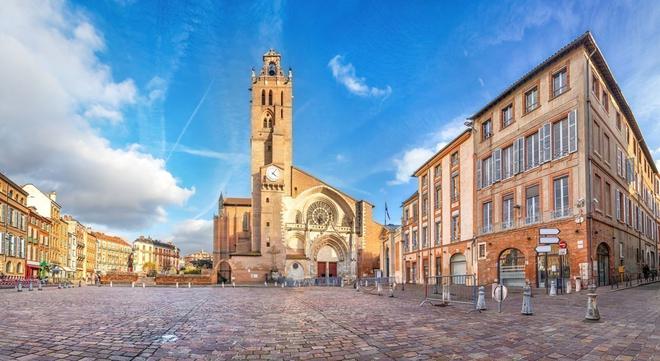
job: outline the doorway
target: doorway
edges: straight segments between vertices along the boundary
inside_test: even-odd
[[[337,277],[337,262],[326,262],[321,261],[317,262],[317,277],[319,278],[332,277]]]
[[[609,273],[610,266],[609,257],[609,247],[604,243],[600,243],[597,249],[597,266],[598,282],[598,286],[605,286],[610,284]]]

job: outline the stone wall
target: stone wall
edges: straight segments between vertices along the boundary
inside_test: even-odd
[[[174,285],[178,282],[180,286],[186,286],[189,282],[193,285],[210,285],[215,283],[213,279],[212,275],[160,275],[155,277],[155,283],[158,285]]]
[[[133,282],[137,281],[138,277],[137,274],[125,272],[115,272],[109,273],[100,277],[100,284],[108,284],[111,282],[118,284],[123,283],[127,283],[129,284]]]

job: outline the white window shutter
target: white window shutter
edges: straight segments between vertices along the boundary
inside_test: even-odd
[[[518,141],[516,140],[515,139],[512,145],[512,152],[511,150],[512,156],[512,161],[511,166],[512,172],[511,170],[511,175],[515,175],[519,172],[519,168],[518,149]]]
[[[518,139],[519,146],[518,144],[518,152],[519,172],[521,172],[522,173],[525,169],[525,141],[524,137],[522,137]]]
[[[481,189],[482,187],[482,180],[481,173],[482,165],[482,161],[481,159],[477,159],[476,163],[476,171],[477,185],[477,189]]]
[[[570,112],[569,111],[568,122],[569,143],[568,141],[569,150],[568,148],[569,153],[576,152],[577,150],[577,110],[574,110]]]
[[[620,206],[620,192],[617,190],[616,189],[615,196],[615,200],[616,216],[617,220],[619,220],[621,219],[620,214],[621,213]]]
[[[543,146],[541,150],[542,154],[542,162],[549,162],[552,158],[552,148],[551,135],[552,131],[550,123],[547,123],[542,126],[543,131],[543,135],[542,142]]]
[[[498,182],[501,178],[501,150],[500,148],[493,150],[493,182]]]

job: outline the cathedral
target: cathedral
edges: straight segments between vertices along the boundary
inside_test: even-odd
[[[250,124],[251,128],[251,198],[219,197],[218,212],[214,218],[213,243],[214,269],[219,282],[259,282],[280,277],[296,280],[331,277],[340,277],[348,280],[373,275],[379,267],[379,254],[380,240],[386,232],[385,228],[372,220],[373,205],[364,200],[358,200],[326,183],[292,164],[293,144],[292,124],[293,106],[293,74],[282,70],[281,55],[272,49],[263,55],[263,66],[258,72],[252,71],[251,80]]]

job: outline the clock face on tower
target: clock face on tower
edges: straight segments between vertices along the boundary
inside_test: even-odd
[[[278,167],[271,165],[266,170],[266,178],[270,181],[274,182],[278,180],[279,179],[281,175],[281,171]]]

